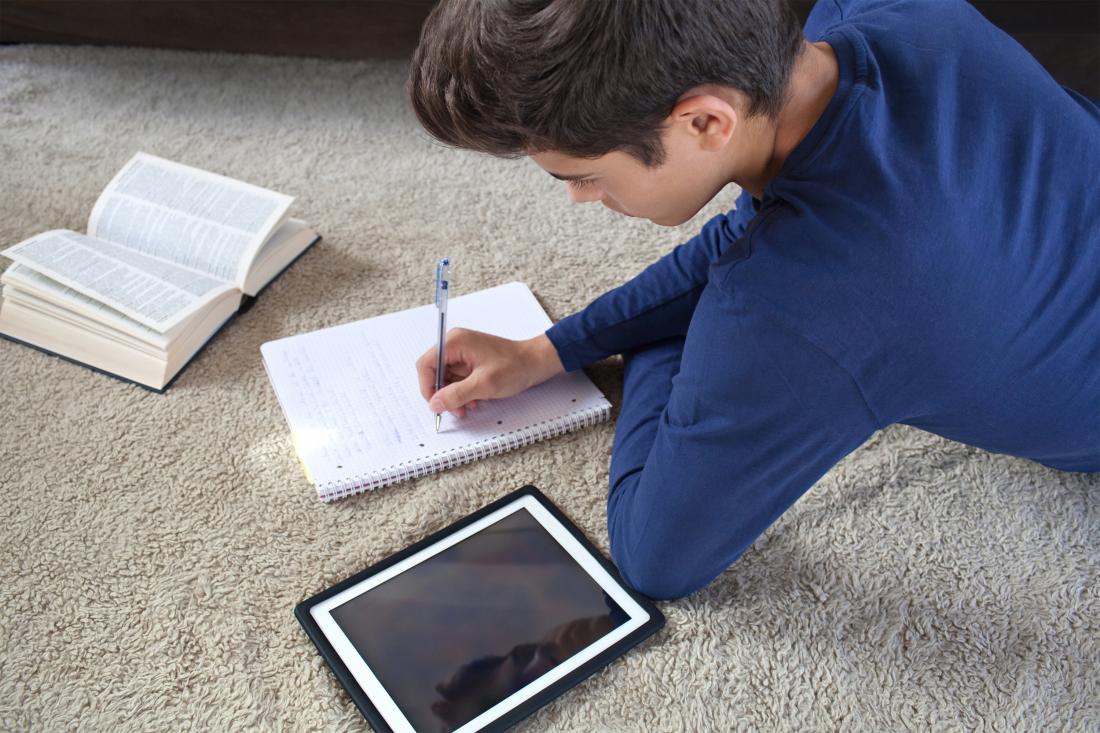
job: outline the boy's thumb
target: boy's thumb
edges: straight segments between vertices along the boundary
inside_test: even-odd
[[[429,403],[430,409],[435,412],[453,411],[476,398],[473,394],[474,388],[473,380],[467,378],[446,386],[434,394]]]

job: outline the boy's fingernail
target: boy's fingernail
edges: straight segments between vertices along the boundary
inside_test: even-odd
[[[429,403],[430,409],[434,412],[443,412],[443,404],[441,400],[437,397],[433,397]]]

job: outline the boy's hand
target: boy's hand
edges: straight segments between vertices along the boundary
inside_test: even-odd
[[[451,411],[461,418],[465,416],[467,408],[475,408],[478,400],[503,398],[515,395],[564,371],[554,346],[544,334],[525,341],[515,341],[480,332],[457,328],[446,333],[445,359],[445,387],[435,392],[437,348],[428,350],[416,361],[420,390],[433,412]]]

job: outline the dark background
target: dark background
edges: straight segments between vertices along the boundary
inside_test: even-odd
[[[436,0],[0,0],[0,42],[77,43],[156,47],[350,59],[406,57],[415,46],[420,26]],[[1100,98],[1100,0],[970,0],[987,18],[1013,36],[1049,70],[1056,79],[1094,99]],[[815,2],[811,0],[790,0],[803,20]]]

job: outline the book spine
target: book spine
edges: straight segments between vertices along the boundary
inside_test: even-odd
[[[506,452],[577,429],[592,426],[610,418],[611,404],[605,400],[601,404],[576,411],[558,419],[545,421],[520,429],[503,433],[469,445],[428,456],[423,459],[400,464],[366,474],[358,475],[316,486],[319,498],[324,501],[331,501],[362,492],[379,488],[405,480],[419,478],[486,457]]]

